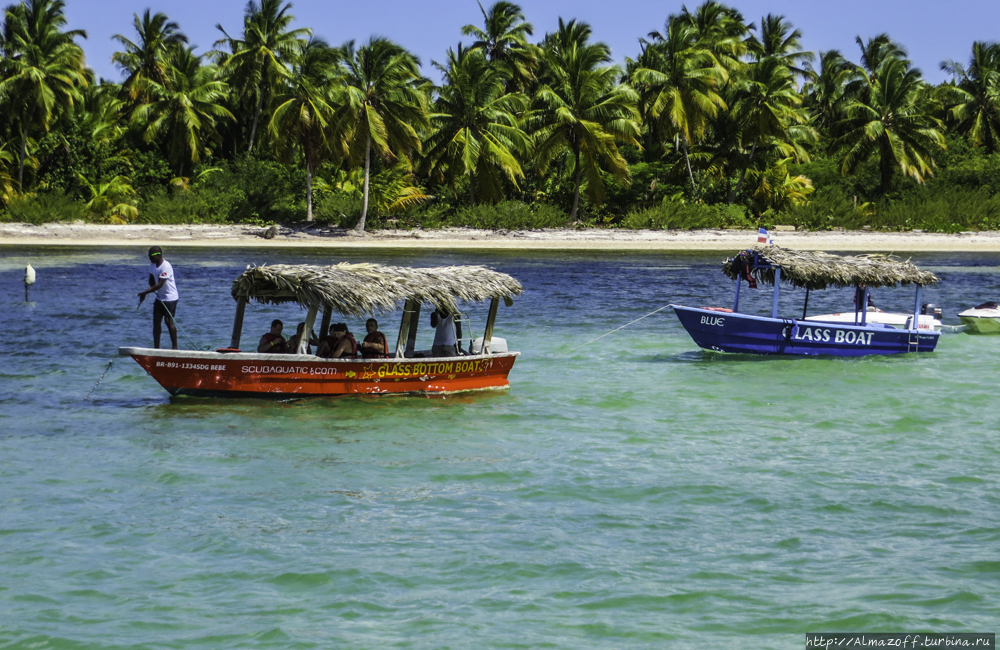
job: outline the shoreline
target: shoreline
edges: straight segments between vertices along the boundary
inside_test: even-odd
[[[3,223],[0,227],[0,246],[141,247],[155,244],[170,247],[330,248],[454,249],[473,250],[477,249],[594,251],[677,251],[682,250],[731,251],[749,247],[756,242],[757,232],[742,230],[669,230],[569,229],[498,231],[457,228],[374,231],[359,237],[341,229],[318,225],[295,229],[282,226],[270,240],[263,236],[267,229],[258,226],[222,224],[172,225],[115,225],[70,223],[31,224]],[[796,231],[777,231],[770,234],[775,243],[789,249],[858,252],[1000,252],[1000,231],[948,234],[915,232],[839,231],[810,232]]]

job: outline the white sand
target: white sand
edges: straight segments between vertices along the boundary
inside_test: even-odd
[[[490,249],[580,250],[739,250],[756,242],[757,232],[732,230],[642,231],[607,229],[559,229],[512,231],[495,231],[455,228],[436,230],[385,230],[357,236],[343,230],[318,226],[302,230],[282,228],[274,239],[264,239],[262,227],[235,225],[105,225],[77,223],[57,223],[35,226],[27,224],[0,224],[0,245],[37,246],[128,246],[143,247],[155,244],[165,247],[275,247]],[[860,231],[804,232],[771,232],[776,244],[793,249],[868,252],[952,251],[1000,252],[1000,232],[971,232],[952,235],[914,232],[894,233]]]

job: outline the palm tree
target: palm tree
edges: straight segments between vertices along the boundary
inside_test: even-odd
[[[800,107],[802,99],[796,88],[792,70],[781,59],[768,56],[750,65],[746,79],[739,80],[732,104],[731,119],[738,125],[744,150],[749,149],[747,160],[741,172],[740,179],[729,195],[731,204],[745,182],[747,169],[752,168],[755,155],[759,149],[774,143],[783,143],[789,146],[789,152],[795,157],[808,159],[803,150],[795,147],[791,137],[795,134],[791,127],[805,125],[808,120],[806,113]],[[812,129],[807,127],[798,133],[812,135],[811,140],[816,139]]]
[[[444,74],[445,85],[437,89],[438,96],[430,119],[434,132],[426,142],[426,158],[431,176],[454,183],[456,179],[468,176],[470,206],[479,198],[497,203],[501,198],[501,176],[515,184],[523,174],[518,158],[527,158],[531,147],[531,140],[520,127],[517,116],[527,108],[527,99],[520,93],[505,93],[504,73],[489,64],[481,51],[464,49],[460,44],[457,51],[449,49],[447,66],[434,63]]]
[[[229,36],[220,24],[215,27],[227,37],[216,42],[216,46],[227,45],[231,54],[219,54],[220,72],[237,92],[241,100],[253,106],[253,117],[250,129],[247,151],[251,152],[256,144],[258,123],[264,106],[270,98],[278,83],[290,75],[290,64],[301,52],[311,31],[307,28],[288,30],[294,18],[289,12],[292,4],[281,5],[281,0],[250,0],[245,9],[243,39],[237,39]]]
[[[809,111],[814,121],[822,131],[829,132],[843,116],[844,97],[847,87],[859,77],[858,68],[844,59],[841,53],[835,49],[820,53],[820,70],[812,74],[812,80],[803,86],[804,105]]]
[[[178,178],[183,176],[187,164],[200,162],[209,141],[219,139],[215,128],[217,119],[234,119],[231,113],[222,105],[228,90],[225,83],[218,80],[214,66],[201,66],[201,57],[193,54],[193,48],[176,48],[170,51],[167,80],[164,85],[149,81],[149,89],[152,99],[150,103],[142,105],[135,110],[132,118],[142,129],[147,143],[163,137],[169,161],[176,166]]]
[[[941,68],[953,76],[954,84],[943,87],[950,107],[948,113],[957,124],[957,129],[968,138],[974,146],[984,148],[988,155],[1000,151],[1000,44],[992,43],[974,42],[968,68],[954,61],[948,61],[941,64]]]
[[[632,84],[641,91],[642,103],[655,131],[665,141],[677,138],[680,142],[692,188],[697,189],[690,160],[690,145],[703,136],[710,122],[726,104],[719,91],[729,78],[728,73],[709,49],[701,45],[696,28],[686,21],[672,15],[667,21],[664,34],[651,33],[652,42],[641,41],[644,49],[637,66],[631,73]]]
[[[133,24],[138,38],[136,43],[119,33],[111,37],[123,46],[125,51],[112,54],[112,61],[128,75],[122,85],[122,92],[133,101],[140,101],[148,98],[148,93],[144,90],[146,83],[153,82],[163,86],[167,80],[167,68],[165,60],[169,49],[187,44],[187,37],[179,31],[179,26],[162,13],[151,15],[150,10],[146,8],[141,19],[137,14],[133,14]]]
[[[746,38],[748,27],[739,11],[712,0],[707,0],[692,12],[682,6],[682,12],[675,19],[691,27],[694,31],[694,37],[700,46],[708,49],[715,57],[718,63],[731,75],[737,73],[746,66],[741,59],[748,51],[748,44]]]
[[[858,68],[859,79],[851,84],[847,90],[848,99],[845,108],[845,118],[837,124],[834,146],[846,148],[841,163],[841,173],[848,174],[876,153],[879,157],[880,179],[879,191],[884,195],[890,191],[895,170],[899,169],[920,183],[933,172],[932,150],[946,147],[940,123],[933,115],[929,89],[918,71],[901,55],[902,49],[893,43],[877,37],[866,44],[857,39],[862,48],[864,68]]]
[[[291,75],[285,88],[275,99],[276,108],[269,124],[269,130],[279,156],[290,158],[297,147],[301,147],[306,170],[307,220],[313,221],[313,173],[327,149],[327,134],[334,110],[330,103],[330,87],[338,78],[338,52],[319,39],[310,39],[294,64]]]
[[[63,0],[26,0],[20,4],[6,7],[3,32],[0,36],[0,94],[14,120],[20,137],[18,183],[20,190],[24,188],[24,169],[29,139],[36,130],[47,133],[54,121],[80,98],[79,89],[87,84],[83,51],[75,42],[76,37],[87,37],[82,30],[60,31],[66,24]]]
[[[77,177],[86,190],[89,196],[86,206],[91,214],[111,223],[124,224],[135,219],[138,215],[138,210],[131,202],[136,193],[127,178],[120,176],[116,176],[104,183],[98,182],[92,183],[78,172]]]
[[[483,51],[488,61],[503,67],[512,81],[513,89],[524,90],[534,75],[534,69],[538,62],[539,52],[538,48],[528,42],[527,37],[533,35],[533,26],[525,20],[525,16],[518,5],[502,0],[498,0],[487,10],[479,4],[484,20],[484,30],[472,25],[467,25],[462,28],[462,34],[476,38],[470,49]]]
[[[813,52],[802,51],[800,41],[802,34],[800,30],[794,29],[791,24],[785,21],[785,17],[769,14],[761,19],[759,34],[751,34],[748,43],[748,50],[756,62],[769,57],[777,59],[795,75],[804,79],[811,79],[812,73],[805,65],[813,60],[815,56]],[[751,32],[756,28],[751,25]]]
[[[364,233],[368,209],[372,149],[389,163],[398,160],[408,162],[410,153],[421,151],[421,141],[416,128],[429,126],[425,95],[420,90],[419,60],[403,48],[385,38],[373,37],[364,45],[355,49],[353,40],[343,46],[341,54],[345,70],[333,121],[333,133],[342,140],[342,154],[356,164],[363,164],[364,174],[362,214],[355,230],[359,233]]]
[[[574,192],[570,218],[576,221],[581,191],[585,180],[588,197],[595,203],[603,201],[605,193],[603,174],[610,174],[617,182],[627,185],[630,179],[628,165],[617,146],[618,141],[638,146],[639,126],[636,104],[638,97],[632,87],[617,83],[623,72],[617,67],[601,65],[610,61],[610,48],[603,43],[588,44],[585,38],[591,33],[588,25],[574,21],[564,24],[561,19],[559,31],[546,37],[543,85],[538,90],[526,123],[535,140],[537,168],[544,174],[554,159],[567,150],[572,155]]]

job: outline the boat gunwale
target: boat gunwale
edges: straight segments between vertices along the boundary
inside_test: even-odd
[[[518,351],[498,352],[489,354],[461,355],[445,357],[404,357],[370,358],[357,357],[351,358],[325,358],[307,354],[271,354],[252,352],[220,352],[216,350],[177,350],[124,346],[118,348],[118,356],[143,356],[173,358],[201,358],[245,360],[333,363],[351,363],[368,364],[373,362],[390,363],[417,362],[443,362],[459,360],[481,360],[495,358],[517,357],[522,353]]]

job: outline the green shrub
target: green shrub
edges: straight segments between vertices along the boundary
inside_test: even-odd
[[[437,201],[431,201],[407,210],[400,218],[399,223],[406,226],[418,226],[430,229],[444,227],[447,223],[451,209],[448,204]]]
[[[336,192],[324,195],[317,199],[314,195],[314,202],[313,211],[315,220],[321,222],[348,228],[354,226],[359,220],[363,204],[363,197],[355,193]]]
[[[158,191],[140,204],[136,223],[159,224],[204,223],[226,223],[232,204],[232,196],[218,191],[212,188],[196,188],[190,190],[174,193],[163,190]]]
[[[543,203],[528,204],[518,201],[506,201],[493,205],[485,204],[461,208],[455,211],[447,220],[445,225],[497,230],[499,229],[514,230],[549,228],[557,228],[565,226],[568,220],[567,215],[557,207]]]
[[[1000,229],[1000,196],[992,195],[985,188],[971,191],[959,187],[935,192],[924,191],[908,200],[895,202],[880,209],[869,221],[874,228],[885,230],[901,230],[920,229],[932,232],[952,233],[967,231]]]
[[[708,205],[668,200],[658,206],[630,211],[621,222],[622,228],[659,230],[672,229],[731,228],[755,228],[755,222],[749,219],[743,206],[734,204]]]
[[[865,215],[865,211],[856,209],[853,199],[847,196],[839,190],[816,192],[811,201],[806,205],[790,207],[785,211],[780,219],[784,223],[811,230],[829,230],[834,228],[859,229],[864,225],[868,225],[868,219]]]
[[[3,221],[36,224],[71,221],[85,219],[87,212],[84,203],[68,196],[60,190],[50,192],[35,194],[13,199],[8,203],[6,211],[0,217]]]

